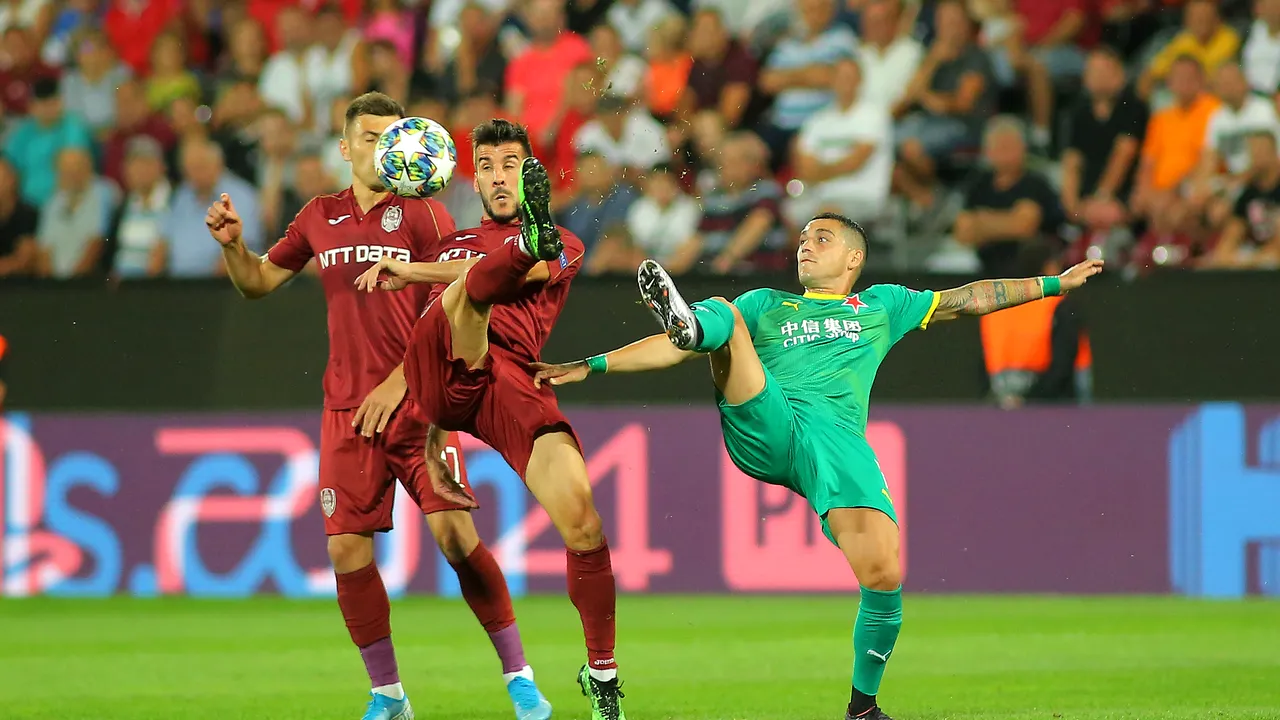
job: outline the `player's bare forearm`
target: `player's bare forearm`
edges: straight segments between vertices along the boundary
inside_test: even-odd
[[[241,240],[222,246],[222,252],[228,275],[233,284],[243,297],[250,299],[258,299],[269,293],[263,281],[263,258],[247,248]]]
[[[1044,297],[1044,292],[1040,278],[1028,278],[1026,279],[1008,279],[976,281],[958,288],[940,292],[934,318],[938,320],[948,319],[961,315],[971,315],[978,316],[1017,306]]]
[[[662,369],[674,366],[699,354],[692,351],[681,350],[675,346],[665,334],[657,334],[635,342],[605,354],[609,372],[639,372]]]
[[[429,284],[450,283],[458,279],[466,268],[475,263],[477,260],[459,260],[455,261],[435,262],[420,262],[406,263],[404,273],[397,273],[398,277],[411,284]]]

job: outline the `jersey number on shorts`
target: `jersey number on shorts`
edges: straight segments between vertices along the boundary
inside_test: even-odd
[[[451,446],[447,446],[442,450],[441,459],[450,469],[455,480],[460,485],[464,485],[461,474],[460,458],[458,449]]]

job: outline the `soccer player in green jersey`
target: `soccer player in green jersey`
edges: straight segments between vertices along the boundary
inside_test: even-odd
[[[592,373],[645,371],[670,367],[699,354],[709,355],[725,444],[732,461],[746,474],[767,483],[781,485],[805,497],[820,518],[825,535],[842,550],[861,587],[861,599],[853,633],[855,659],[847,720],[889,720],[876,704],[879,685],[901,627],[902,608],[898,526],[892,498],[865,434],[870,391],[878,367],[892,346],[911,330],[962,315],[982,315],[1076,289],[1102,270],[1102,261],[1088,260],[1055,277],[980,281],[938,292],[881,284],[852,293],[867,258],[866,233],[854,220],[827,212],[808,222],[799,239],[798,272],[803,294],[771,289],[751,290],[731,302],[719,297],[687,305],[667,273],[652,259],[639,267],[640,294],[666,331],[587,360],[557,365],[537,364],[535,382],[559,385],[583,380]]]

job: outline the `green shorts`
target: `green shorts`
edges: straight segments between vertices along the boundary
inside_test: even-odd
[[[827,514],[830,509],[865,507],[881,510],[896,523],[897,517],[883,476],[873,451],[864,437],[814,413],[800,416],[769,372],[765,370],[766,385],[758,395],[739,405],[730,405],[721,397],[718,402],[725,445],[731,459],[742,472],[760,481],[786,487],[805,498],[821,519],[824,533],[834,543],[827,521]]]

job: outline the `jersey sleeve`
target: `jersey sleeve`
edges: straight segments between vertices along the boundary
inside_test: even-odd
[[[934,291],[928,290],[917,291],[900,285],[886,285],[873,285],[874,296],[881,301],[888,315],[892,342],[896,343],[909,332],[916,329],[925,329],[930,321],[937,306],[939,297]]]
[[[554,260],[547,261],[549,272],[548,284],[570,281],[581,268],[586,250],[585,245],[577,236],[561,227],[563,249],[559,257]]]
[[[284,237],[279,240],[268,251],[266,257],[273,264],[281,268],[294,272],[300,272],[315,254],[302,228],[304,219],[312,207],[309,202],[288,225]]]
[[[743,316],[744,320],[754,339],[760,317],[768,310],[776,298],[776,294],[773,290],[762,288],[749,291],[741,295],[732,302]]]

